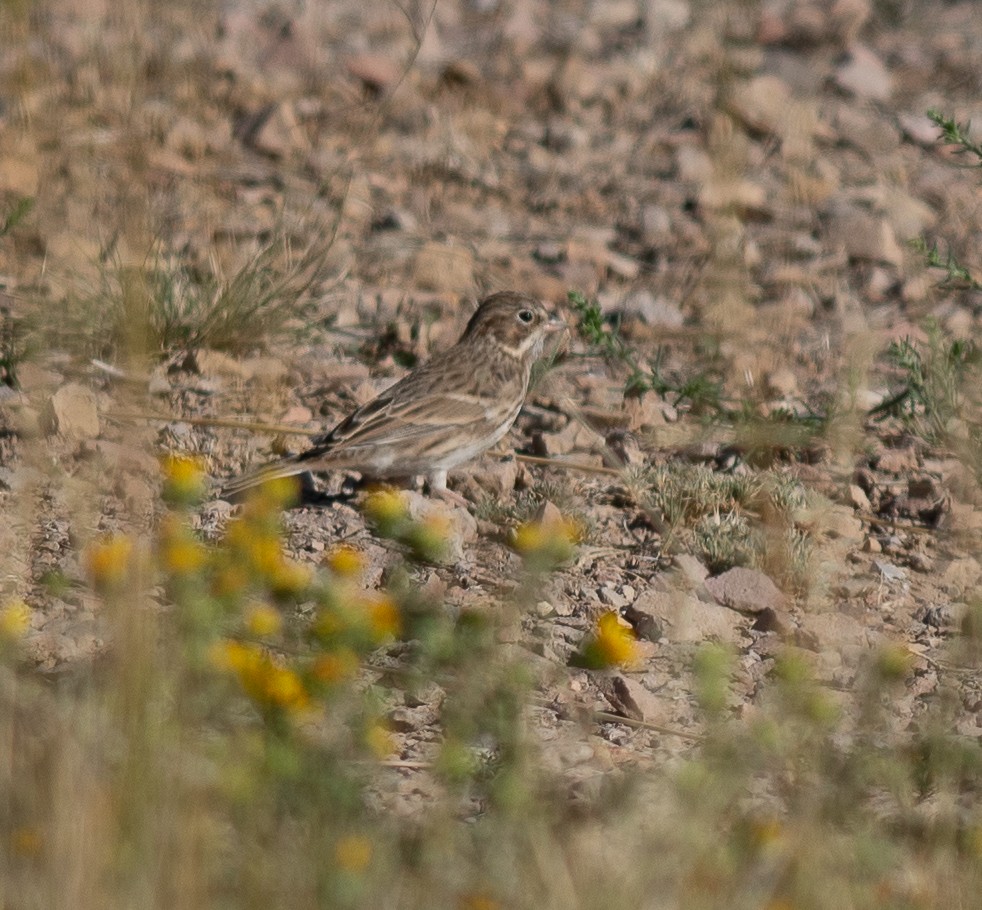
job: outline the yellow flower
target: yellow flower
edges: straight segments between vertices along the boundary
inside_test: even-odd
[[[305,708],[309,702],[309,696],[303,682],[297,673],[291,669],[275,664],[267,658],[263,667],[262,688],[263,699],[270,704],[286,709],[295,711]]]
[[[631,628],[621,622],[616,612],[608,611],[599,618],[595,639],[598,651],[606,666],[628,666],[637,662],[638,652],[636,638]]]
[[[276,608],[267,604],[258,604],[248,610],[245,620],[246,629],[254,636],[264,638],[278,635],[282,628],[282,616]]]
[[[460,910],[500,910],[501,904],[494,899],[482,893],[463,895],[460,901]]]
[[[225,639],[214,643],[209,650],[209,660],[218,670],[239,672],[245,670],[256,663],[261,652],[256,646],[243,643],[235,640]]]
[[[333,548],[325,558],[324,563],[333,573],[341,578],[350,579],[356,578],[361,575],[365,568],[366,562],[364,555],[352,546],[343,544]]]
[[[539,552],[547,545],[548,537],[542,525],[536,522],[525,522],[515,529],[512,538],[512,546],[520,554],[525,554]]]
[[[748,833],[755,846],[765,848],[777,844],[785,838],[785,830],[780,820],[774,816],[750,820]]]
[[[301,487],[299,478],[295,475],[267,480],[254,489],[249,498],[247,512],[250,516],[258,518],[275,514],[296,504],[300,499]]]
[[[547,568],[567,562],[572,558],[576,544],[583,540],[583,530],[579,523],[572,519],[564,517],[560,520],[552,522],[532,521],[521,524],[514,530],[511,542],[513,547],[525,560],[527,564],[541,568]]]
[[[365,734],[365,744],[377,759],[382,760],[394,754],[396,750],[396,743],[390,731],[382,723],[374,723]]]
[[[368,619],[373,638],[379,641],[399,636],[402,626],[401,614],[398,607],[393,599],[387,594],[377,592],[366,594],[364,601]]]
[[[258,573],[264,576],[271,576],[279,570],[284,558],[281,543],[278,537],[269,535],[256,535],[251,536],[245,544],[245,548],[249,561]]]
[[[212,645],[209,656],[213,665],[219,669],[235,673],[245,693],[259,705],[290,710],[301,710],[309,704],[309,696],[298,674],[290,668],[275,663],[258,645],[227,640]]]
[[[206,563],[206,550],[195,540],[184,540],[171,542],[164,550],[164,565],[167,570],[177,575],[190,575],[200,569]]]
[[[426,561],[440,562],[446,554],[449,543],[451,531],[449,517],[439,514],[430,514],[421,521],[412,524],[404,530],[403,541],[411,546],[416,556]]]
[[[357,673],[359,666],[358,656],[350,648],[337,648],[339,649],[317,656],[312,668],[315,678],[323,683],[334,684],[352,677]]]
[[[31,609],[26,603],[20,600],[13,600],[4,605],[0,611],[0,639],[14,640],[19,638],[25,634],[30,627]]]
[[[229,561],[220,566],[212,579],[211,588],[213,594],[218,597],[231,597],[241,595],[249,585],[250,577],[248,570],[242,563]]]
[[[125,584],[128,578],[133,549],[133,543],[128,537],[117,535],[108,538],[102,542],[91,546],[88,551],[87,558],[88,569],[95,587],[103,591],[118,590]]]
[[[162,462],[164,481],[163,496],[167,501],[178,504],[192,504],[201,500],[206,492],[206,482],[201,460],[193,457],[174,455],[167,455]]]
[[[37,856],[43,848],[44,840],[40,831],[33,827],[20,827],[11,832],[11,846],[16,853],[22,856]]]
[[[312,571],[310,567],[285,558],[284,557],[269,575],[268,581],[271,588],[278,595],[298,595],[304,592],[310,585],[312,578]]]
[[[398,531],[399,527],[409,519],[409,514],[407,502],[404,496],[398,491],[386,488],[380,488],[370,492],[364,501],[363,510],[367,518],[378,530],[383,536],[390,536]]]
[[[359,873],[365,870],[371,860],[373,852],[372,844],[368,838],[360,835],[348,835],[339,839],[335,846],[335,859],[342,870],[352,873]]]
[[[599,618],[596,630],[585,639],[576,658],[576,662],[591,669],[604,669],[616,666],[628,667],[636,664],[639,658],[637,643],[632,629],[621,622],[616,612],[608,611]]]

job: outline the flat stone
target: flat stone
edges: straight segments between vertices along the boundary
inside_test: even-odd
[[[814,650],[821,652],[829,649],[842,653],[868,648],[868,640],[865,626],[849,614],[837,612],[807,613],[799,617],[799,625],[802,631],[815,642]]]
[[[917,453],[913,447],[897,448],[888,448],[884,447],[876,457],[876,466],[878,470],[899,475],[918,469],[918,458]]]
[[[791,99],[791,92],[786,83],[777,76],[766,74],[751,79],[735,88],[730,99],[730,109],[739,120],[756,132],[778,135],[782,132]]]
[[[875,262],[880,262],[899,268],[903,262],[903,253],[890,222],[886,218],[855,206],[848,205],[837,208],[831,215],[828,226],[828,235],[831,241],[842,246],[851,260]]]
[[[745,613],[756,613],[768,608],[781,612],[787,609],[787,598],[767,575],[757,570],[743,567],[735,567],[717,576],[707,578],[704,582],[705,587],[718,602],[734,610]]]
[[[942,572],[941,577],[942,584],[947,591],[957,596],[970,593],[974,588],[982,574],[982,567],[976,559],[970,556],[953,559]]]
[[[229,377],[242,378],[245,374],[242,364],[238,359],[220,351],[209,349],[198,349],[185,359],[184,368],[204,376],[217,377]]]
[[[684,319],[681,309],[678,304],[662,296],[657,296],[646,290],[639,290],[627,296],[618,307],[623,313],[636,316],[647,325],[670,328],[677,328],[682,326]]]
[[[736,645],[742,639],[745,621],[738,613],[716,604],[705,602],[683,591],[657,591],[651,590],[640,594],[630,609],[635,614],[645,614],[661,627],[663,637],[676,643],[689,643],[713,640]]]
[[[790,369],[784,368],[778,368],[768,373],[766,377],[766,383],[768,388],[771,392],[781,396],[790,396],[796,394],[798,390],[798,384],[796,375]]]
[[[834,78],[837,86],[847,93],[856,97],[881,102],[889,101],[893,88],[893,81],[891,75],[877,55],[865,45],[854,44],[841,64],[836,70]]]
[[[377,54],[366,53],[348,58],[345,62],[345,67],[350,75],[357,79],[367,88],[373,91],[382,91],[395,85],[399,80],[403,72],[403,67],[391,58]]]

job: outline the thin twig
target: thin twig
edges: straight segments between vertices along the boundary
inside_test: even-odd
[[[90,360],[90,364],[97,369],[115,378],[123,381],[142,384],[148,382],[150,377],[145,375],[136,375],[127,372],[115,366],[98,359],[94,358]]]
[[[608,712],[602,711],[588,710],[587,714],[592,721],[621,723],[635,728],[646,729],[674,736],[696,742],[705,742],[705,736],[642,720],[637,720]],[[529,698],[529,703],[539,707],[555,710],[556,706],[554,702],[540,696],[533,696]]]
[[[514,456],[516,460],[526,463],[589,473],[618,476],[622,473],[619,469],[591,465],[580,462],[567,462],[545,457],[533,456],[499,450],[492,450],[488,454],[501,457]]]
[[[169,423],[184,423],[195,426],[210,426],[269,433],[279,435],[297,435],[311,437],[323,435],[324,429],[310,429],[289,425],[270,424],[262,422],[247,421],[225,418],[170,416],[139,412],[123,412],[115,411],[107,414],[108,418],[123,420],[145,420]]]
[[[602,711],[595,711],[590,713],[593,720],[618,723],[637,728],[646,729],[674,736],[694,742],[705,742],[705,736],[684,731],[674,728],[646,721],[634,719]]]

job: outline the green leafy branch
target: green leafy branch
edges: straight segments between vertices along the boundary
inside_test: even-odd
[[[941,281],[941,285],[945,287],[961,287],[971,290],[982,290],[982,283],[973,276],[969,270],[958,262],[950,251],[943,255],[936,244],[929,245],[923,238],[914,238],[911,242],[912,247],[924,255],[926,264],[931,268],[937,268],[945,271],[945,276]]]
[[[11,231],[29,214],[33,207],[35,202],[34,197],[19,197],[0,223],[0,237],[6,236]]]
[[[901,389],[869,412],[873,420],[893,416],[912,424],[919,424],[929,438],[939,440],[944,438],[950,421],[958,415],[960,408],[960,391],[969,368],[978,361],[978,350],[972,342],[960,339],[946,340],[935,321],[927,324],[928,344],[923,351],[908,338],[893,342],[887,350],[887,359],[905,376]]]
[[[652,391],[669,401],[676,407],[685,405],[693,412],[710,414],[727,420],[736,417],[738,413],[724,403],[722,395],[722,382],[703,372],[691,377],[677,380],[669,377],[663,369],[664,348],[659,348],[646,367],[641,365],[631,349],[621,336],[617,326],[607,326],[598,303],[587,299],[583,294],[572,290],[568,295],[570,305],[579,318],[577,330],[581,338],[591,346],[596,354],[626,367],[628,374],[625,384],[625,394]]]
[[[982,166],[982,145],[971,140],[968,135],[970,124],[960,125],[952,118],[935,109],[929,109],[926,116],[943,131],[941,139],[946,143],[957,146],[960,153],[967,153],[977,158],[977,166]]]

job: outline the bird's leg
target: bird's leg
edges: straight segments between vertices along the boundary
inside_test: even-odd
[[[447,470],[442,470],[431,473],[427,477],[427,481],[430,494],[437,496],[452,504],[466,509],[469,504],[467,500],[455,492],[447,488],[446,484],[447,476]]]

